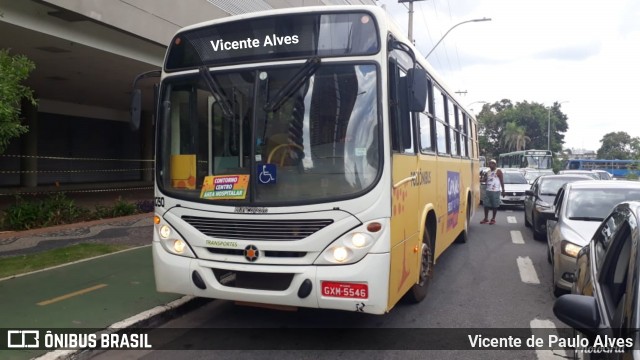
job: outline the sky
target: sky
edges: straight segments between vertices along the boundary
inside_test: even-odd
[[[612,132],[624,131],[633,137],[640,137],[640,119],[637,105],[640,100],[640,0],[615,0],[609,1],[575,0],[423,0],[414,2],[413,33],[415,45],[425,56],[440,39],[444,39],[427,59],[452,90],[466,93],[459,95],[462,103],[476,114],[482,109],[482,100],[491,103],[507,98],[513,103],[528,101],[550,106],[555,102],[561,103],[561,110],[568,118],[569,129],[565,134],[565,148],[592,150],[596,151],[600,148],[603,135]],[[408,3],[401,4],[396,0],[377,0],[378,4],[386,9],[399,27],[408,31]],[[492,21],[465,23],[450,29],[460,22],[487,17]]]

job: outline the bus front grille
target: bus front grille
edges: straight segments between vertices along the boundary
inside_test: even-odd
[[[217,281],[222,285],[228,287],[260,290],[283,291],[289,288],[294,275],[291,273],[266,273],[252,272],[236,271],[213,268],[212,270]]]
[[[228,239],[249,240],[286,241],[298,240],[303,239],[331,224],[334,221],[330,219],[306,220],[245,220],[213,218],[190,216],[182,216],[182,219],[202,233],[212,237]]]

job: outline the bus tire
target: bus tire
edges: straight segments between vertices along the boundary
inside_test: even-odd
[[[428,228],[425,228],[422,245],[421,264],[418,283],[414,284],[410,290],[407,293],[405,297],[408,302],[413,303],[419,303],[426,297],[429,285],[432,279],[434,262],[433,257],[433,243],[431,240],[431,236]]]

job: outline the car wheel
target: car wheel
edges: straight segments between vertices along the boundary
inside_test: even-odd
[[[420,271],[418,283],[413,285],[412,287],[405,296],[406,300],[411,303],[419,303],[426,297],[428,288],[433,275],[433,255],[431,238],[428,229],[425,228],[423,239]]]

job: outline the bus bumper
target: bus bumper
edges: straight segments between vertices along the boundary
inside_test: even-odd
[[[322,266],[308,265],[304,266],[262,265],[219,262],[178,256],[169,253],[155,240],[152,247],[156,287],[159,292],[165,292],[228,300],[299,307],[332,309],[379,314],[387,313],[390,258],[389,253],[379,254],[369,254],[357,263],[348,265]],[[324,282],[356,284],[358,290],[353,298],[342,297],[334,291],[328,296],[324,295],[321,287]],[[256,289],[267,285],[263,284],[270,282],[270,278],[290,279],[288,286],[284,285],[282,290],[270,290]],[[244,283],[240,284],[237,278],[245,276]],[[366,287],[366,299],[361,290]],[[222,285],[221,282],[232,284],[234,286]],[[200,282],[193,277],[201,278]]]

